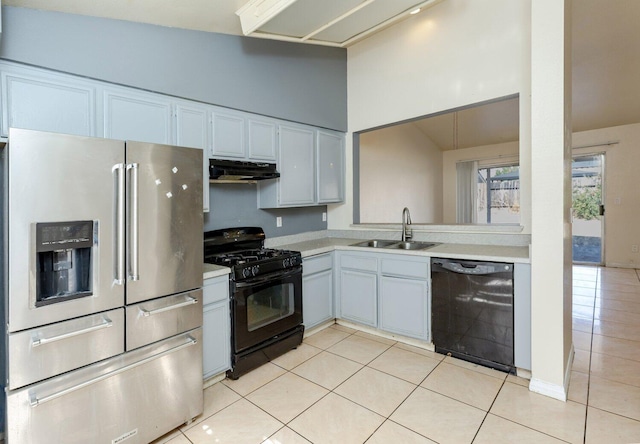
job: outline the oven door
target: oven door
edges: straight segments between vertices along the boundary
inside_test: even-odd
[[[232,285],[232,323],[234,351],[237,353],[294,328],[302,323],[302,267],[292,269],[237,282]]]

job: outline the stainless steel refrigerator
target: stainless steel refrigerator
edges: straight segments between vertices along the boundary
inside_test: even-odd
[[[202,150],[146,143],[90,138],[11,128],[8,145],[2,151],[3,191],[3,264],[5,376],[6,406],[5,439],[10,443],[146,443],[202,413],[202,230]]]

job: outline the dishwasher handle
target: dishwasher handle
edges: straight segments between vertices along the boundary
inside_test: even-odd
[[[509,273],[513,271],[513,264],[503,263],[482,262],[440,259],[432,259],[432,270],[438,266],[445,270],[458,274],[473,275],[488,275],[507,272]]]

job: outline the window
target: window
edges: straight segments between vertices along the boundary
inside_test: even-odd
[[[520,195],[519,164],[510,164],[508,165],[478,166],[477,173],[476,222],[482,224],[520,224]]]

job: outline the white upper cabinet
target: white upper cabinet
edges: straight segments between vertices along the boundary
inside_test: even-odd
[[[214,108],[212,112],[212,128],[213,140],[210,157],[254,161],[276,161],[276,149],[277,129],[275,121],[260,118],[249,114]]]
[[[253,160],[260,160],[276,162],[276,147],[277,131],[276,124],[273,122],[248,118],[247,121],[248,145],[248,157]]]
[[[209,163],[208,150],[209,146],[208,125],[208,109],[204,106],[198,106],[187,103],[178,103],[175,108],[176,120],[176,145],[203,149],[203,212],[209,212]]]
[[[280,198],[279,203],[283,206],[288,205],[292,206],[299,205],[313,204],[315,199],[314,148],[314,136],[313,131],[289,126],[280,125],[279,163],[280,173]]]
[[[315,205],[315,166],[314,131],[303,126],[285,125],[279,125],[278,170],[280,174],[280,178],[276,180],[259,181],[258,208],[293,207]]]
[[[245,120],[242,115],[222,112],[215,110],[212,116],[212,128],[213,140],[211,156],[215,158],[236,158],[241,159],[245,157]]]
[[[316,186],[317,194],[317,201],[319,204],[341,202],[344,198],[344,179],[345,175],[344,166],[344,136],[339,133],[334,133],[318,130],[317,135],[317,182]]]
[[[172,118],[172,105],[170,98],[157,94],[140,92],[129,89],[104,89],[104,134],[106,138],[164,144],[172,144],[171,122]]]
[[[8,137],[8,128],[12,127],[88,136],[96,136],[96,124],[95,105],[96,89],[91,84],[72,77],[44,71],[13,67],[2,66],[2,136]]]
[[[206,212],[209,206],[208,157],[237,160],[275,163],[281,175],[279,179],[260,181],[258,187],[258,208],[278,208],[312,206],[340,202],[344,200],[345,158],[344,134],[300,124],[144,91],[26,66],[0,60],[2,114],[0,135],[7,138],[9,128],[13,127],[88,136],[193,147],[203,149],[203,204]]]
[[[344,178],[345,174],[344,165],[344,134],[319,129],[303,125],[288,124],[279,126],[278,155],[277,167],[281,175],[278,180],[259,182],[258,207],[264,208],[297,207],[319,205],[344,201]]]

